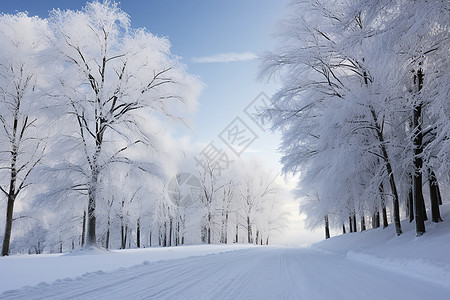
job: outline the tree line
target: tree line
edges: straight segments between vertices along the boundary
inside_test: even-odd
[[[178,245],[188,243],[220,243],[242,242],[268,244],[270,235],[281,226],[283,216],[278,209],[270,210],[276,203],[273,191],[275,177],[268,171],[245,173],[236,168],[223,175],[217,174],[215,165],[208,164],[208,168],[191,168],[187,171],[197,178],[199,193],[183,190],[177,184],[168,192],[171,177],[181,180],[180,166],[183,162],[180,143],[172,137],[172,129],[185,123],[184,119],[195,109],[202,84],[196,77],[188,73],[180,58],[170,52],[170,40],[152,34],[147,29],[131,27],[130,18],[115,1],[90,1],[80,10],[52,10],[47,18],[31,17],[22,12],[0,15],[0,174],[1,212],[5,215],[2,239],[2,256],[14,253],[62,252],[79,247],[102,246],[106,248],[118,248]],[[176,202],[187,196],[193,198],[190,204]]]
[[[297,192],[302,198],[301,209],[306,214],[310,228],[325,225],[328,238],[330,227],[351,232],[369,227],[385,227],[392,221],[397,235],[402,234],[401,219],[405,217],[415,222],[417,237],[425,233],[426,207],[430,208],[432,222],[442,222],[439,207],[448,192],[450,161],[450,107],[449,96],[450,38],[449,31],[450,9],[446,1],[367,1],[363,0],[339,1],[294,0],[289,4],[290,14],[280,23],[277,35],[279,46],[265,55],[261,73],[264,78],[277,78],[283,87],[273,96],[272,106],[262,115],[271,118],[273,130],[282,132],[283,171],[300,175]]]

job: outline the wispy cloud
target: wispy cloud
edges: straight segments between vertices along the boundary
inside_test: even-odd
[[[198,57],[191,59],[195,63],[224,63],[240,61],[246,61],[250,60],[255,59],[259,56],[251,52],[239,53],[229,52],[231,53],[225,53],[202,57]]]

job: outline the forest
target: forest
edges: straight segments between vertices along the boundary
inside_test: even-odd
[[[282,133],[283,172],[300,175],[296,194],[304,199],[300,205],[310,227],[325,226],[326,238],[330,237],[330,228],[343,233],[361,231],[370,228],[386,227],[392,222],[397,235],[402,235],[401,219],[406,218],[415,223],[417,237],[426,233],[425,222],[429,217],[435,223],[442,221],[439,206],[449,198],[450,160],[450,71],[450,9],[448,1],[405,1],[401,0],[383,1],[317,1],[299,0],[290,2],[288,15],[277,28],[278,47],[265,55],[261,73],[262,78],[279,80],[283,86],[273,97],[272,107],[265,111],[265,116],[271,119],[272,129]]]
[[[80,10],[53,10],[46,19],[20,12],[0,15],[0,122],[0,180],[2,225],[2,256],[17,253],[43,253],[66,252],[76,248],[97,246],[114,249],[201,243],[229,243],[238,242],[268,244],[270,236],[285,225],[285,216],[275,196],[277,175],[260,161],[242,158],[226,171],[209,162],[194,166],[192,162],[193,150],[183,149],[182,142],[174,138],[174,129],[184,125],[197,105],[197,98],[203,87],[201,80],[189,73],[180,58],[171,52],[168,38],[153,35],[147,29],[131,27],[130,16],[121,10],[115,1],[92,1]]]

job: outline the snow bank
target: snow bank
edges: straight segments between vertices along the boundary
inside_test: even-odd
[[[108,272],[145,263],[160,261],[215,254],[244,249],[252,247],[251,245],[234,244],[236,245],[201,245],[155,248],[116,250],[107,251],[99,248],[78,249],[72,252],[64,254],[17,255],[0,258],[0,294],[6,290],[17,289],[26,286],[33,286],[39,284],[43,285],[58,280],[63,280],[67,281],[91,273]]]
[[[398,273],[404,274],[446,286],[450,286],[450,202],[441,206],[441,212],[444,222],[438,223],[426,222],[427,233],[420,237],[416,237],[414,222],[410,223],[406,220],[402,222],[402,226],[404,233],[400,236],[396,236],[394,225],[390,224],[385,230],[381,228],[368,230],[364,232],[345,234],[328,239],[312,245],[312,248],[325,253],[334,253],[341,254],[348,259]]]

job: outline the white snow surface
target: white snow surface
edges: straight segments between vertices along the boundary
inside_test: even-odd
[[[20,255],[0,258],[0,299],[328,299],[422,299],[450,299],[450,205],[441,206],[444,222],[436,224],[427,223],[427,233],[421,237],[415,237],[413,223],[403,222],[404,234],[396,238],[392,224],[387,229],[378,229],[338,236],[315,244],[307,248],[290,248],[273,246],[227,245],[210,245],[106,251],[99,249],[91,249],[64,254],[38,255]]]

